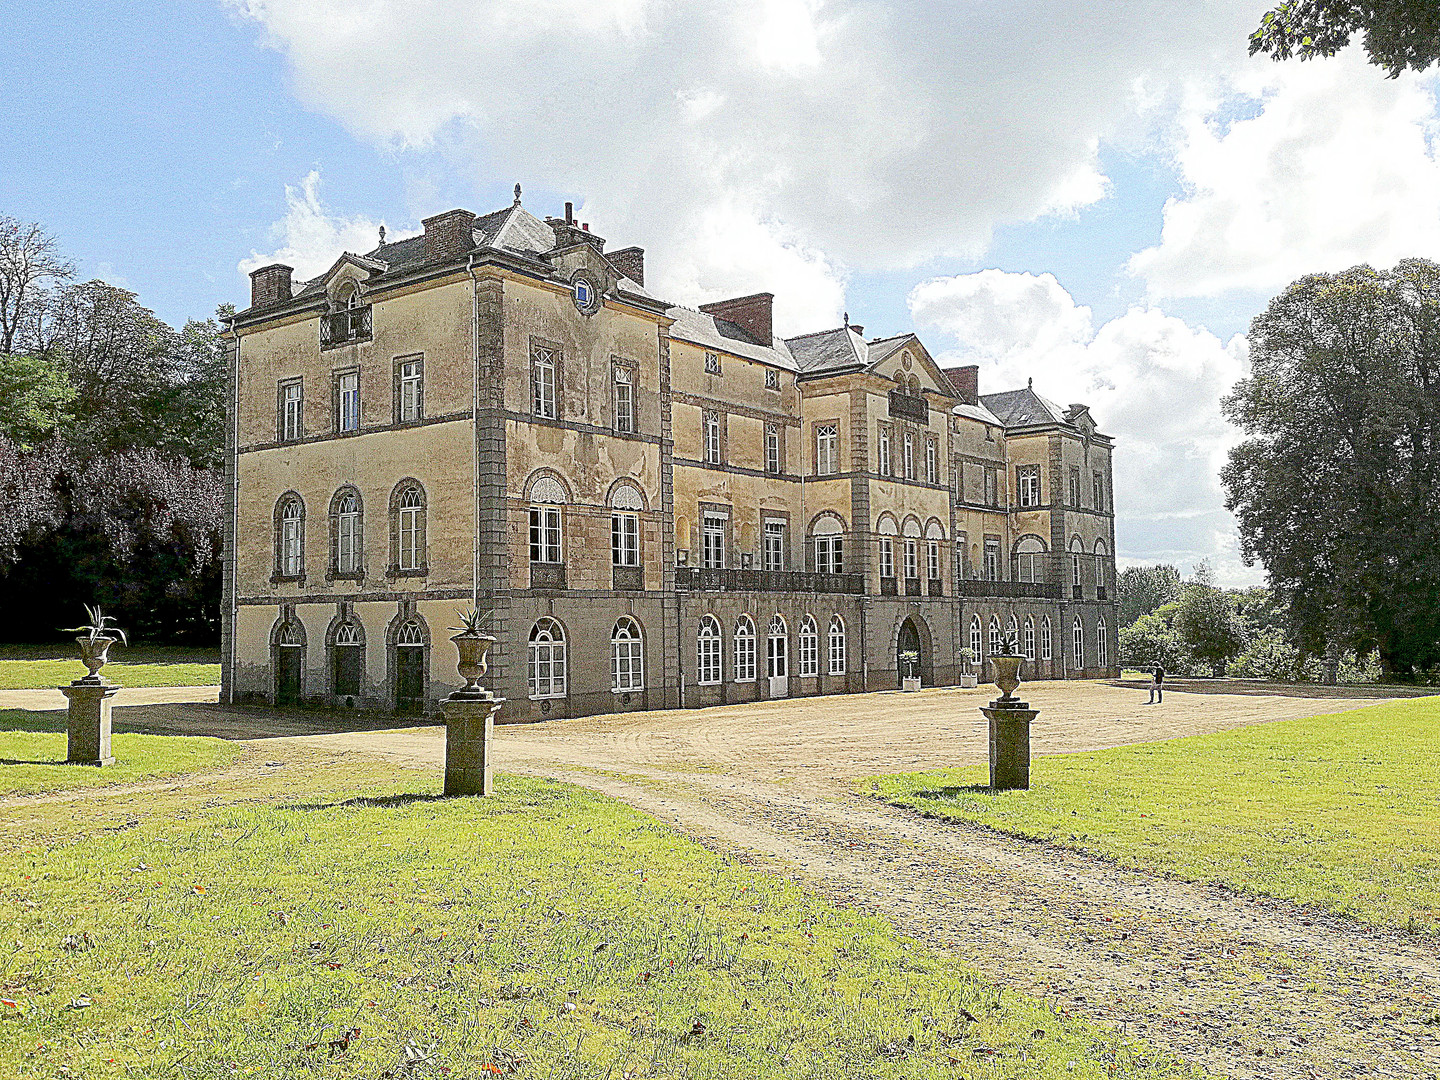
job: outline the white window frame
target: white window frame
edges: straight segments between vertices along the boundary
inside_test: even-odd
[[[764,430],[764,440],[765,472],[777,475],[783,471],[781,459],[779,425],[772,423],[766,423]]]
[[[785,567],[785,535],[788,524],[782,519],[766,519],[763,523],[762,550],[762,566],[765,571],[782,571]]]
[[[697,635],[697,684],[702,685],[717,685],[723,681],[723,633],[719,623],[711,614],[702,617]]]
[[[914,438],[913,433],[907,430],[904,434],[903,449],[903,466],[904,480],[915,480]]]
[[[888,426],[881,424],[878,429],[877,448],[877,470],[881,476],[892,476],[891,466],[890,435]]]
[[[303,565],[302,539],[303,527],[303,511],[299,501],[292,497],[281,509],[281,575],[287,577],[300,577]]]
[[[816,459],[816,475],[832,475],[838,472],[838,424],[818,424],[815,429]]]
[[[611,643],[612,665],[612,693],[630,693],[644,691],[643,633],[634,618],[627,616],[617,621],[612,631]]]
[[[548,419],[558,419],[557,398],[557,359],[553,348],[536,344],[531,347],[531,401],[532,415]]]
[[[338,398],[337,430],[341,432],[358,431],[360,426],[360,376],[358,371],[350,371],[337,374]]]
[[[938,581],[942,579],[940,547],[940,541],[930,538],[927,542],[927,559],[928,581]]]
[[[398,568],[402,570],[419,570],[423,564],[423,551],[421,522],[424,511],[422,494],[415,488],[410,486],[402,493],[398,509]]]
[[[807,614],[802,618],[798,638],[798,676],[803,677],[817,677],[819,673],[818,629],[814,616]]]
[[[881,578],[895,578],[895,563],[893,537],[887,536],[881,536],[879,543],[879,562]]]
[[[556,565],[563,562],[561,507],[552,503],[529,507],[530,560],[532,564]]]
[[[1040,505],[1040,482],[1039,465],[1026,465],[1018,467],[1017,471],[1018,475],[1017,480],[1018,488],[1017,497],[1019,507],[1034,507]]]
[[[1040,657],[1042,661],[1049,662],[1053,660],[1053,629],[1049,617],[1045,615],[1042,619],[1040,630]]]
[[[528,642],[528,679],[529,697],[533,700],[564,698],[567,692],[567,668],[566,641],[563,629],[554,619],[548,617],[538,620],[533,626]]]
[[[1108,667],[1108,652],[1107,629],[1105,620],[1102,615],[1097,621],[1096,634],[1097,647],[1096,652],[1097,666],[1103,669]]]
[[[936,442],[933,438],[926,438],[926,482],[932,485],[938,484],[938,448]]]
[[[1027,617],[1022,632],[1022,650],[1027,660],[1032,663],[1036,660],[1036,635],[1033,617]]]
[[[905,576],[907,580],[918,580],[919,574],[918,540],[907,537],[904,540],[904,564]]]
[[[297,380],[282,384],[282,441],[297,441],[303,437],[303,387],[301,381]]]
[[[710,352],[706,352],[704,358],[704,368],[706,373],[710,375],[718,376],[722,375],[721,359],[717,353]]]
[[[614,427],[617,432],[632,433],[636,431],[634,386],[632,373],[628,368],[617,365],[613,371]]]
[[[752,683],[757,681],[757,637],[753,621],[748,615],[743,615],[737,620],[734,636],[734,677],[736,683]]]
[[[847,650],[846,632],[843,619],[836,613],[832,618],[828,634],[829,674],[833,676],[839,676],[846,674]]]
[[[359,498],[352,492],[347,492],[341,496],[336,513],[336,573],[351,574],[356,572],[360,567],[361,521]]]
[[[998,616],[992,616],[989,622],[988,631],[988,656],[1002,655],[1004,648],[1004,642],[1002,625]]]
[[[399,421],[406,422],[421,419],[423,406],[423,359],[417,358],[400,362],[399,387]]]
[[[723,569],[726,564],[726,539],[725,535],[729,520],[728,515],[711,510],[705,510],[701,516],[701,568]]]
[[[983,552],[985,579],[992,581],[1000,581],[1000,547],[998,539],[986,538],[983,543]]]
[[[1072,630],[1072,643],[1074,650],[1074,670],[1080,670],[1085,667],[1084,658],[1085,651],[1083,622],[1078,615],[1074,622]]]
[[[722,451],[721,446],[721,427],[719,414],[709,410],[702,412],[702,429],[703,459],[706,464],[717,465],[721,464]]]
[[[969,646],[974,655],[973,659],[977,662],[983,660],[983,631],[982,622],[978,614],[972,617],[969,633]]]
[[[612,511],[612,565],[618,567],[638,567],[640,563],[639,516],[632,512]]]
[[[818,573],[843,573],[843,537],[841,533],[818,534],[814,537],[815,551],[815,568]]]

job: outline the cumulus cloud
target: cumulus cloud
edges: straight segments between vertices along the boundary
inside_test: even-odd
[[[277,262],[293,266],[297,280],[306,280],[326,271],[343,251],[363,253],[372,250],[378,241],[378,229],[384,223],[362,215],[348,217],[331,211],[323,204],[320,196],[321,178],[319,170],[313,170],[296,186],[286,185],[286,216],[274,225],[274,239],[280,246],[266,255],[252,250],[251,256],[240,262],[239,269],[246,274],[259,267]],[[396,233],[388,239],[398,239],[404,234]]]
[[[1338,270],[1363,262],[1388,266],[1409,255],[1440,257],[1440,162],[1435,94],[1440,77],[1410,75],[1395,81],[1379,78],[1354,49],[1332,60],[1248,67],[1225,86],[1192,94],[1180,111],[1174,131],[1175,159],[1185,191],[1166,202],[1161,242],[1134,255],[1129,269],[1144,278],[1152,296],[1210,296],[1235,288],[1274,290],[1307,273]]]
[[[1187,566],[1209,556],[1223,580],[1251,583],[1259,574],[1238,562],[1232,517],[1225,511],[1217,473],[1238,434],[1220,415],[1219,400],[1247,370],[1245,342],[1239,335],[1227,343],[1153,307],[1135,307],[1096,328],[1089,309],[1078,304],[1053,276],[986,271],[925,281],[911,291],[908,302],[917,326],[949,344],[940,354],[943,363],[979,363],[982,393],[1023,386],[1033,377],[1036,392],[1062,404],[1088,403],[1102,431],[1115,437],[1119,448],[1115,460],[1117,541],[1122,562],[1175,562]]]

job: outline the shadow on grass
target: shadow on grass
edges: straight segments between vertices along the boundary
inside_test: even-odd
[[[962,786],[949,786],[938,789],[928,789],[906,793],[906,798],[927,799],[953,799],[963,795],[979,795],[992,796],[1009,794],[1005,791],[991,788],[987,785],[981,784],[974,784]]]
[[[320,811],[341,808],[368,808],[372,807],[385,808],[397,808],[419,803],[436,802],[455,797],[438,794],[413,793],[404,793],[388,796],[360,797],[329,803],[314,803],[280,804],[277,809],[285,811]]]
[[[73,764],[63,759],[32,760],[0,758],[0,766],[64,766]],[[78,766],[82,768],[92,767],[94,766]]]
[[[43,711],[16,709],[2,709],[0,713],[0,732],[9,731],[64,733],[68,730],[68,714],[62,710],[53,710]]]

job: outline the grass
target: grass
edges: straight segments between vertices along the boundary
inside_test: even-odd
[[[112,735],[112,751],[117,760],[114,766],[100,768],[64,764],[67,751],[66,720],[65,712],[37,712],[22,710],[0,710],[0,796],[32,794],[124,783],[170,776],[228,765],[238,758],[242,750],[236,744],[213,738],[120,734]]]
[[[984,767],[868,778],[859,785],[892,803],[1112,858],[1127,866],[1163,871],[1191,880],[1220,882],[1240,892],[1286,899],[1381,926],[1434,935],[1440,927],[1440,697],[1390,703],[1338,714],[1252,726],[1224,733],[1034,759],[1029,792],[991,793]]]
[[[611,1078],[658,1077],[1078,1078],[1192,1076],[1139,1043],[1074,1019],[899,936],[887,923],[826,904],[793,884],[731,862],[624,805],[571,785],[501,776],[490,799],[440,800],[433,775],[351,759],[344,767],[304,761],[140,799],[100,793],[82,815],[39,806],[26,819],[0,817],[0,884],[8,944],[0,958],[0,1076],[168,1076],[479,1077]],[[428,1061],[402,1070],[405,1056]]]
[[[215,685],[221,680],[218,649],[186,649],[152,646],[121,646],[117,644],[110,651],[111,660],[104,669],[105,678],[129,687],[184,686]],[[54,688],[85,675],[87,670],[77,657],[78,650],[72,645],[48,645],[42,646],[0,645],[0,690]]]

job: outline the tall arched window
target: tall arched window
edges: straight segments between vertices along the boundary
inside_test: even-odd
[[[1016,547],[1017,571],[1019,581],[1026,582],[1038,582],[1044,580],[1043,571],[1046,547],[1044,543],[1038,536],[1028,535],[1021,538]]]
[[[1071,542],[1072,582],[1074,598],[1080,598],[1082,594],[1082,572],[1084,549],[1083,542],[1076,536]]]
[[[701,618],[697,641],[697,682],[701,685],[714,685],[722,682],[722,667],[721,628],[719,623],[711,614]]]
[[[361,570],[363,562],[363,543],[361,505],[358,493],[352,488],[342,488],[333,498],[331,508],[331,569],[336,575],[343,576],[357,575]]]
[[[1077,615],[1073,625],[1073,636],[1074,668],[1078,670],[1085,668],[1084,628],[1081,619]]]
[[[840,521],[832,517],[824,517],[815,522],[812,531],[814,550],[815,570],[820,573],[833,573],[838,574],[844,572],[843,548],[843,527]]]
[[[550,476],[542,476],[531,486],[529,515],[530,563],[557,564],[562,563],[561,524],[561,507],[567,500],[566,492],[558,480]]]
[[[612,661],[612,691],[618,693],[639,691],[643,689],[643,641],[640,627],[633,618],[626,617],[618,620],[612,631],[611,643]]]
[[[1042,661],[1050,662],[1053,658],[1053,635],[1051,622],[1048,616],[1044,616],[1041,623],[1040,634],[1040,657]]]
[[[971,621],[969,635],[969,647],[973,655],[972,660],[978,662],[983,658],[982,624],[979,615],[973,615]]]
[[[610,503],[612,510],[611,520],[612,566],[624,568],[638,568],[641,564],[639,512],[643,510],[644,504],[639,491],[628,483],[617,486],[612,493]]]
[[[756,681],[757,657],[756,634],[754,623],[748,615],[742,615],[736,623],[734,641],[734,677],[736,682],[752,682]]]
[[[814,617],[807,613],[802,620],[799,632],[798,644],[799,652],[799,669],[798,674],[802,677],[813,677],[819,675],[818,630]]]
[[[332,685],[334,694],[341,697],[357,697],[361,694],[365,662],[365,641],[362,628],[356,623],[347,621],[336,628],[332,646]]]
[[[1097,621],[1096,638],[1096,653],[1097,667],[1108,668],[1108,648],[1106,620],[1101,616]]]
[[[1033,618],[1027,617],[1024,624],[1022,639],[1022,649],[1027,660],[1033,663],[1036,659],[1036,636]]]
[[[905,578],[909,581],[917,583],[913,588],[918,588],[918,582],[920,574],[919,553],[921,529],[918,522],[912,519],[905,522],[903,530],[903,567]]]
[[[988,655],[992,656],[1004,654],[1004,645],[1000,619],[996,616],[992,616],[989,625],[989,648]]]
[[[426,552],[427,516],[425,492],[421,485],[412,481],[403,481],[394,491],[391,498],[392,516],[392,565],[397,571],[406,572],[422,571],[426,569]]]
[[[533,627],[529,637],[529,694],[532,699],[543,699],[563,697],[566,693],[567,666],[566,661],[566,644],[563,629],[555,620],[547,617],[539,620]]]
[[[845,625],[840,615],[836,614],[832,616],[829,629],[828,642],[829,664],[829,675],[845,675],[847,654]]]
[[[283,497],[277,506],[276,525],[277,577],[297,579],[304,576],[303,554],[304,505],[299,496],[292,493]]]
[[[896,573],[895,562],[895,538],[897,531],[894,521],[888,518],[883,518],[879,523],[877,530],[879,534],[879,574],[882,579],[893,579]]]
[[[767,638],[767,678],[774,679],[788,678],[789,674],[788,625],[780,614],[776,613],[769,624]]]
[[[414,617],[404,622],[395,633],[394,643],[395,704],[398,712],[409,715],[422,713],[424,709],[426,686],[425,671],[426,631],[419,617]]]
[[[926,529],[926,560],[928,581],[937,582],[942,581],[942,570],[941,549],[944,536],[943,528],[936,522],[931,521]]]
[[[1015,644],[1018,648],[1020,644],[1020,639],[1019,624],[1016,616],[1012,613],[1008,621],[1007,634],[1007,644],[1010,639],[1014,640]]]

